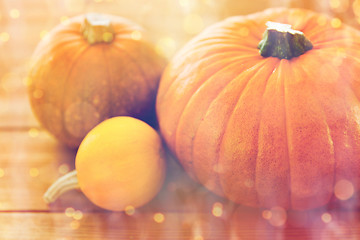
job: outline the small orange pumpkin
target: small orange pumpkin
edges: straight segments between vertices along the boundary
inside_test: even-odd
[[[161,73],[165,63],[163,58],[158,55],[151,44],[144,39],[144,33],[141,27],[124,18],[108,15],[93,13],[72,18],[67,22],[56,27],[39,43],[33,55],[32,64],[29,75],[30,84],[28,89],[31,105],[34,113],[43,126],[61,141],[72,147],[77,147],[87,132],[100,122],[112,116],[126,115],[136,117],[149,122],[151,116],[154,112],[155,97]]]
[[[110,118],[104,121],[99,124],[90,131],[83,140],[79,147],[76,157],[75,162],[76,169],[60,178],[55,182],[50,187],[44,195],[44,200],[49,203],[53,202],[63,193],[69,190],[79,188],[91,202],[102,208],[114,211],[124,211],[130,208],[137,208],[142,206],[149,202],[160,190],[164,181],[166,167],[164,151],[162,145],[162,141],[158,133],[151,127],[143,121],[131,117],[123,116]]]
[[[157,98],[157,114],[160,128],[165,141],[190,175],[211,190],[235,202],[256,207],[281,207],[287,209],[309,209],[327,204],[333,195],[336,182],[345,181],[356,191],[360,189],[360,47],[360,33],[356,30],[310,10],[277,8],[246,16],[231,17],[208,28],[188,43],[169,63],[162,77]],[[271,23],[266,27],[268,20],[282,24]]]

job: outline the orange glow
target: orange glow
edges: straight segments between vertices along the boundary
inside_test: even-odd
[[[71,229],[74,229],[75,230],[79,228],[80,226],[80,222],[76,220],[73,220],[70,224]]]
[[[63,164],[59,166],[58,171],[59,173],[63,175],[69,172],[69,166],[67,164]]]
[[[321,218],[324,223],[328,223],[331,222],[332,218],[331,214],[327,213],[323,213],[325,214],[322,214]]]
[[[76,220],[81,220],[83,218],[83,214],[80,210],[76,210],[73,215],[73,219]]]
[[[37,177],[39,174],[39,170],[36,168],[31,168],[29,171],[29,175],[32,177]]]
[[[164,222],[165,218],[164,214],[160,213],[155,213],[157,214],[154,214],[153,218],[155,222],[160,223]]]
[[[31,138],[35,138],[35,137],[39,136],[39,130],[36,128],[30,128],[28,132],[28,133]]]
[[[319,17],[318,16],[317,22],[320,26],[324,26],[326,24],[327,20],[327,18],[323,15]]]
[[[131,34],[131,38],[134,40],[141,40],[142,36],[142,33],[139,31],[133,31]]]
[[[341,200],[346,200],[352,197],[354,193],[354,188],[353,184],[349,181],[344,179],[339,181],[335,184],[334,191],[334,193],[337,198]]]
[[[334,28],[340,28],[342,24],[342,21],[338,18],[333,18],[331,21],[331,26]]]
[[[73,217],[74,213],[75,213],[75,209],[71,207],[67,208],[65,210],[65,215],[68,217]]]
[[[197,240],[202,240],[205,239],[201,236],[196,236],[192,239]]]
[[[33,91],[33,97],[37,99],[41,99],[43,97],[44,93],[42,90],[38,89],[37,89]]]
[[[17,9],[11,9],[9,13],[10,17],[14,19],[16,19],[20,17],[20,11]]]
[[[223,213],[223,207],[222,203],[217,202],[213,204],[212,213],[215,217],[221,217]]]
[[[262,217],[267,220],[271,219],[272,215],[272,212],[269,210],[264,210],[262,213]]]
[[[65,24],[69,23],[69,17],[64,15],[65,16],[61,16],[60,18],[60,22],[63,24]]]
[[[338,12],[343,12],[347,11],[347,10],[349,7],[349,0],[330,0],[330,6],[333,11]]]
[[[130,216],[134,215],[135,211],[135,208],[132,206],[130,205],[125,208],[125,213]]]
[[[203,29],[204,25],[202,17],[196,14],[190,14],[186,16],[183,22],[183,27],[185,32],[189,34],[196,34],[200,32]]]
[[[160,38],[157,43],[155,48],[158,54],[162,55],[166,57],[170,57],[173,56],[176,50],[176,43],[174,39],[170,37],[163,37],[165,38]]]
[[[276,227],[279,227],[284,225],[287,219],[287,215],[286,210],[280,207],[272,207],[270,211],[271,213],[269,214],[270,218],[268,220],[270,224]]]
[[[360,0],[355,0],[352,5],[352,8],[355,15],[359,17],[360,15]]]
[[[46,37],[48,33],[48,31],[46,30],[42,30],[39,35],[40,35],[40,39],[42,39]]]
[[[3,33],[0,33],[0,41],[5,42],[9,41],[10,37],[9,33],[5,32],[1,32]]]

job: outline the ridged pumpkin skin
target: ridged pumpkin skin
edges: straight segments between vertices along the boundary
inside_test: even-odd
[[[356,192],[360,187],[360,47],[360,33],[347,26],[331,26],[331,20],[322,15],[303,9],[287,9],[277,8],[246,16],[231,17],[208,28],[188,43],[172,60],[166,68],[160,83],[157,99],[157,114],[161,132],[167,144],[190,175],[211,190],[237,203],[257,207],[269,207],[278,206],[288,209],[308,209],[322,206],[328,203],[333,195],[335,184],[341,180],[351,181]],[[257,46],[265,30],[267,21],[291,24],[293,29],[301,31],[313,43],[313,48],[302,55],[290,60],[260,56]]]
[[[165,65],[164,59],[157,54],[152,46],[144,38],[144,33],[141,27],[124,18],[108,15],[101,15],[110,20],[114,33],[114,39],[109,43],[102,43],[90,44],[84,37],[81,31],[81,27],[84,21],[85,14],[71,19],[65,24],[61,24],[51,31],[39,44],[34,52],[29,75],[30,84],[28,89],[31,105],[34,113],[43,126],[65,144],[71,147],[77,147],[88,131],[103,120],[111,117],[124,115],[131,116],[147,121],[154,109],[157,88],[161,73]]]

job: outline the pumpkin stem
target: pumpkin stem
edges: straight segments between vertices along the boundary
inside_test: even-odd
[[[105,16],[100,14],[92,13],[86,15],[83,23],[80,30],[84,37],[89,43],[89,44],[104,43],[109,43],[113,40],[114,36],[115,33],[110,20]]]
[[[74,189],[78,189],[80,188],[78,183],[77,172],[78,171],[74,170],[56,180],[48,189],[43,196],[43,200],[44,199],[46,203],[51,203],[55,201],[59,196],[68,191]]]
[[[280,59],[290,59],[294,57],[297,57],[303,54],[307,51],[313,48],[312,43],[305,36],[302,31],[295,30],[291,28],[291,25],[278,23],[269,21],[266,24],[268,28],[266,30],[263,35],[263,39],[259,42],[258,47],[260,50],[260,54],[264,57],[276,57]]]

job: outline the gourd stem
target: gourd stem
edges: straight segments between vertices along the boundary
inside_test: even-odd
[[[84,37],[88,42],[89,44],[104,43],[108,43],[112,42],[115,33],[113,27],[109,18],[104,15],[93,13],[91,13],[86,15],[83,22],[80,30]]]
[[[294,57],[297,57],[303,54],[307,51],[312,49],[313,46],[309,39],[306,38],[304,34],[300,31],[295,30],[291,28],[291,25],[278,23],[274,22],[267,22],[266,24],[268,28],[263,34],[263,38],[258,45],[258,47],[260,50],[260,54],[264,57],[276,57],[280,59],[290,59]]]
[[[47,203],[51,203],[55,201],[59,196],[68,191],[74,189],[79,189],[79,187],[77,175],[77,172],[78,171],[74,170],[56,180],[48,189],[43,196],[44,201]]]

